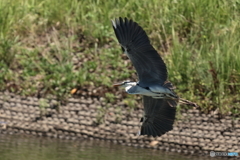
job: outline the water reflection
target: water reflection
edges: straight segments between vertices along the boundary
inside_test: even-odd
[[[157,150],[138,148],[123,146],[104,141],[84,140],[74,140],[76,141],[69,140],[65,140],[44,138],[24,136],[14,135],[0,135],[0,160],[63,160],[129,160],[135,160],[133,159],[142,160],[191,160],[204,160],[209,157],[185,156],[180,154],[174,153],[165,152]]]

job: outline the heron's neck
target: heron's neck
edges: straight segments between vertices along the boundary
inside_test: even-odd
[[[138,84],[135,82],[130,82],[126,83],[124,87],[125,87],[126,92],[128,92],[129,88],[130,90],[131,88],[136,86]]]

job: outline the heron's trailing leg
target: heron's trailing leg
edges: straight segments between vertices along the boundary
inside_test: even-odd
[[[180,98],[172,98],[170,97],[165,99],[169,99],[177,101],[181,103],[182,104],[188,105],[191,106],[198,108],[200,108],[198,107],[200,106],[195,103],[188,100],[187,100]],[[168,105],[173,106],[171,104]]]
[[[193,106],[197,108],[199,108],[199,106],[195,103],[181,98],[179,98],[180,102],[179,100],[180,103],[188,105]]]

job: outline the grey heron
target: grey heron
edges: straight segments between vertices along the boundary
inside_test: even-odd
[[[150,41],[145,31],[135,22],[126,18],[121,18],[112,20],[112,25],[116,36],[121,46],[122,50],[128,57],[131,61],[137,72],[138,77],[139,81],[137,82],[126,81],[115,85],[125,87],[126,92],[130,94],[136,94],[143,95],[144,114],[140,121],[142,124],[139,135],[146,135],[155,137],[160,136],[171,130],[172,130],[176,112],[176,108],[179,98],[173,90],[172,84],[167,80],[168,74],[166,66],[164,62],[158,53],[150,43]]]

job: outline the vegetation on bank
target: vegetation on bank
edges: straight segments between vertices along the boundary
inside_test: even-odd
[[[81,90],[86,90],[96,97],[105,97],[110,102],[115,102],[115,89],[111,88],[112,83],[128,79],[136,80],[136,74],[129,60],[123,55],[117,42],[109,20],[120,16],[130,18],[139,23],[147,32],[152,43],[162,56],[168,68],[169,79],[177,87],[176,91],[181,97],[198,103],[204,111],[216,111],[216,113],[239,115],[240,103],[240,13],[240,0],[222,1],[194,0],[155,0],[151,1],[119,0],[105,1],[91,0],[4,0],[0,2],[0,91],[8,90],[19,94],[39,96],[56,95],[60,100],[67,97],[72,93],[81,95]],[[133,107],[136,103],[133,96],[127,96],[124,102]]]

